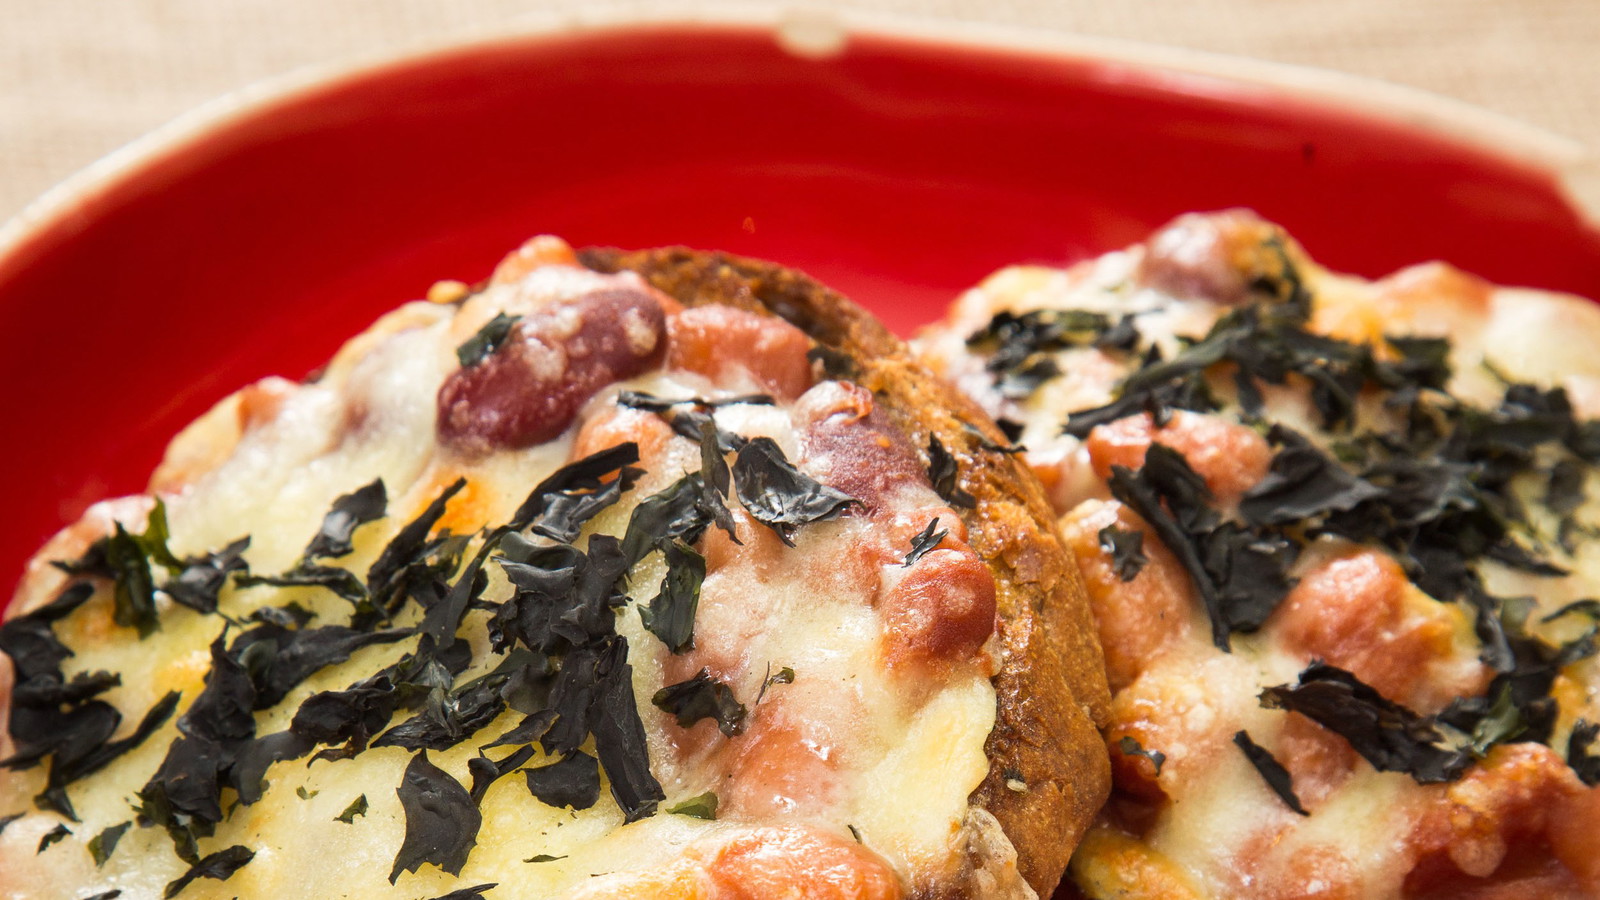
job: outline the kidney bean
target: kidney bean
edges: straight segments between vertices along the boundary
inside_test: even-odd
[[[618,285],[547,307],[517,322],[498,350],[476,365],[459,369],[446,380],[437,397],[437,430],[442,443],[468,455],[480,455],[493,450],[526,448],[552,439],[568,428],[581,406],[603,386],[644,372],[660,363],[665,351],[665,315],[655,295],[642,288]]]
[[[811,340],[796,327],[781,319],[721,305],[710,305],[688,309],[672,315],[668,321],[669,338],[668,367],[702,374],[715,381],[724,382],[734,370],[741,370],[763,390],[783,400],[793,400],[813,384],[811,365],[807,355],[813,346]]]
[[[825,382],[804,393],[796,407],[795,416],[801,426],[805,465],[823,482],[859,500],[871,515],[887,508],[891,493],[908,484],[928,485],[928,476],[912,444],[877,408],[870,392],[861,386],[840,382]]]
[[[884,625],[885,654],[890,665],[960,659],[975,653],[995,630],[996,590],[993,573],[973,551],[937,549],[920,558],[881,600],[880,610]]]
[[[1236,209],[1217,213],[1181,215],[1148,239],[1134,277],[1144,285],[1180,298],[1206,300],[1226,305],[1239,304],[1249,298],[1253,278],[1282,269],[1282,260],[1267,247],[1267,239],[1281,236],[1277,229],[1248,210]]]

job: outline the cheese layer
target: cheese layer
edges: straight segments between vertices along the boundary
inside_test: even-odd
[[[1600,407],[1600,306],[1572,296],[1494,287],[1442,264],[1420,265],[1371,283],[1320,269],[1279,229],[1243,211],[1181,217],[1140,245],[1062,270],[1017,266],[997,273],[959,299],[944,322],[921,335],[921,351],[1001,421],[1010,420],[1052,497],[1089,586],[1115,698],[1107,740],[1116,778],[1114,798],[1073,860],[1071,875],[1089,898],[1600,896],[1600,779],[1589,723],[1600,722],[1600,676],[1594,644],[1600,592],[1595,426]],[[1342,686],[1322,718],[1277,700],[1318,662],[1344,670],[1383,699],[1354,701]],[[1398,707],[1427,728],[1421,739],[1400,736]],[[1260,766],[1243,750],[1240,734],[1271,757]],[[1235,578],[1244,555],[1260,551],[1261,566]],[[1374,763],[1372,739],[1401,748]],[[1159,451],[1168,481],[1149,473]]]
[[[190,870],[167,830],[141,821],[134,807],[180,738],[179,724],[213,677],[213,651],[256,624],[249,617],[267,607],[314,613],[307,629],[351,622],[354,603],[325,587],[242,583],[233,572],[207,614],[154,592],[158,626],[147,636],[117,621],[115,579],[85,575],[95,594],[51,630],[72,653],[60,666],[64,678],[106,670],[121,680],[99,697],[122,712],[118,737],[175,690],[177,712],[143,742],[66,788],[75,819],[32,801],[47,786],[45,765],[0,772],[0,815],[21,814],[0,832],[0,897],[77,898],[119,889],[122,897],[436,897],[471,885],[500,900],[528,897],[733,896],[742,883],[808,896],[893,897],[933,889],[959,876],[969,795],[985,777],[995,699],[988,645],[918,658],[897,645],[899,627],[879,611],[921,567],[966,564],[960,520],[922,477],[822,515],[798,516],[786,535],[758,520],[746,501],[763,490],[739,472],[739,452],[717,449],[717,464],[735,464],[723,492],[732,535],[712,523],[677,544],[705,560],[689,646],[672,648],[643,624],[669,573],[665,541],[638,561],[600,615],[625,645],[634,704],[659,799],[630,820],[614,794],[613,774],[603,766],[599,797],[583,809],[541,801],[532,794],[523,772],[558,762],[536,737],[485,749],[544,704],[535,698],[499,703],[488,719],[425,755],[459,791],[472,787],[475,756],[498,762],[528,748],[472,805],[482,817],[463,862],[423,851],[414,871],[395,870],[411,825],[401,783],[422,752],[404,746],[371,746],[344,759],[309,761],[309,753],[273,763],[259,801],[244,804],[230,787],[218,792],[223,819],[198,839],[197,855],[239,847],[254,855],[222,879],[202,876],[172,888]],[[348,344],[316,380],[302,385],[271,378],[224,401],[175,442],[153,480],[178,560],[214,553],[247,535],[250,574],[290,573],[342,498],[380,479],[388,498],[381,515],[354,528],[349,552],[315,560],[362,578],[403,529],[460,478],[466,481],[431,529],[432,536],[466,535],[460,559],[445,573],[446,588],[540,483],[565,465],[632,441],[639,470],[618,500],[584,521],[571,547],[594,556],[598,537],[627,535],[630,517],[646,499],[703,470],[705,440],[693,440],[667,423],[674,415],[697,411],[741,446],[767,437],[803,480],[825,486],[830,477],[816,455],[817,423],[866,415],[872,404],[836,382],[811,383],[806,340],[775,320],[756,329],[783,346],[799,340],[801,383],[771,374],[773,362],[724,346],[714,367],[674,343],[662,350],[647,318],[623,319],[620,345],[582,343],[599,326],[571,311],[610,291],[658,303],[670,342],[716,338],[632,275],[601,276],[572,265],[563,245],[543,239],[512,256],[486,290],[447,303],[413,303],[398,309]],[[554,437],[517,447],[502,417],[520,414],[480,386],[468,405],[442,407],[466,432],[441,421],[441,394],[464,368],[501,366],[512,355],[526,380],[571,375],[605,354],[656,361],[620,379],[597,378]],[[346,660],[315,669],[252,715],[255,738],[287,732],[306,699],[344,690],[422,651],[417,636],[357,648]],[[147,535],[151,500],[138,497],[95,507],[31,567],[13,608],[13,618],[48,602],[73,580],[45,564],[79,558],[114,530]],[[510,546],[550,548],[566,542],[524,529],[521,544],[502,543],[485,557],[486,584],[458,627],[448,630],[472,650],[458,689],[507,660],[490,646],[491,620],[517,594],[501,563]],[[743,715],[671,714],[651,700],[699,675],[721,686]],[[457,352],[499,315],[543,323],[532,337],[515,329],[468,366]],[[891,451],[879,430],[843,427],[867,464]],[[383,628],[424,629],[425,602],[406,597]],[[451,695],[413,698],[369,736],[382,745],[381,734]],[[109,859],[97,864],[88,847],[104,830],[131,822]],[[697,401],[661,410],[623,405],[624,392]],[[913,537],[939,519],[946,534],[909,563]],[[577,754],[588,760],[598,745],[586,736]]]

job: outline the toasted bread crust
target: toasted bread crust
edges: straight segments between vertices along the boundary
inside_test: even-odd
[[[990,442],[1004,443],[1003,436],[974,403],[945,384],[911,356],[904,343],[856,305],[803,274],[768,263],[722,254],[672,248],[632,252],[594,248],[579,253],[582,264],[601,272],[633,271],[685,305],[723,304],[783,318],[840,356],[834,364],[847,369],[850,378],[873,392],[896,427],[922,449],[936,436],[957,460],[961,487],[977,499],[976,508],[962,512],[972,545],[995,571],[1003,664],[994,682],[998,695],[997,721],[986,747],[991,770],[970,801],[993,815],[1018,851],[1020,872],[1042,897],[1055,889],[1075,846],[1109,793],[1109,764],[1097,728],[1108,716],[1109,694],[1094,625],[1079,574],[1066,551],[1037,477],[1015,456],[984,448],[974,429]]]

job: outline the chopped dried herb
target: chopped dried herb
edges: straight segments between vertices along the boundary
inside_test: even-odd
[[[588,555],[568,546],[538,548],[524,563],[506,559],[499,562],[517,592],[496,609],[489,624],[490,643],[498,650],[519,641],[539,654],[558,655],[568,649],[603,638],[614,632],[614,609],[627,601],[616,585],[627,565],[617,540],[605,535],[592,536]]]
[[[366,574],[367,587],[376,602],[387,603],[397,591],[404,588],[407,574],[423,564],[431,548],[429,537],[434,526],[443,517],[448,501],[467,485],[466,478],[459,478],[448,486],[419,515],[400,530],[390,541],[369,568]]]
[[[58,842],[71,835],[73,833],[63,824],[58,824],[52,829],[43,835],[39,841],[36,853],[42,853],[50,846]]]
[[[1514,701],[1512,684],[1501,680],[1496,686],[1493,703],[1473,725],[1469,747],[1473,755],[1479,759],[1484,758],[1493,746],[1510,742],[1525,731],[1528,727],[1523,718],[1522,712]]]
[[[1259,696],[1263,707],[1296,711],[1345,738],[1350,745],[1379,771],[1405,772],[1420,784],[1448,782],[1460,777],[1471,761],[1469,752],[1444,746],[1445,739],[1433,721],[1387,699],[1348,671],[1320,662],[1314,662],[1300,673],[1298,684],[1267,687]]]
[[[1309,813],[1303,806],[1293,789],[1291,775],[1268,750],[1256,744],[1244,730],[1240,730],[1233,736],[1233,741],[1267,784],[1291,810],[1302,816],[1309,816]]]
[[[1112,568],[1123,582],[1132,581],[1149,561],[1143,550],[1143,532],[1123,530],[1113,525],[1107,525],[1096,534],[1101,549],[1112,556]]]
[[[928,450],[929,460],[929,479],[936,493],[954,508],[961,509],[974,509],[977,501],[972,495],[960,487],[958,467],[956,461],[936,435],[930,434]]]
[[[663,546],[667,571],[661,582],[657,595],[639,609],[643,626],[661,640],[673,654],[679,654],[693,647],[693,629],[702,585],[706,572],[705,558],[690,546],[674,540]]]
[[[353,552],[352,536],[361,525],[386,517],[387,495],[384,482],[380,478],[355,491],[337,498],[323,520],[317,533],[303,552],[304,559],[333,558],[341,557]]]
[[[431,639],[442,650],[453,645],[459,628],[468,611],[488,586],[488,578],[483,567],[489,555],[510,530],[508,526],[490,533],[471,560],[465,565],[440,599],[426,608],[419,631]]]
[[[1113,465],[1110,486],[1113,496],[1139,514],[1191,575],[1211,622],[1213,642],[1221,649],[1229,650],[1229,635],[1236,630],[1250,631],[1260,626],[1293,585],[1287,573],[1299,548],[1280,535],[1223,521],[1210,504],[1212,498],[1203,480],[1177,451],[1158,443],[1147,450],[1144,467],[1139,472]]]
[[[757,436],[738,451],[732,470],[736,492],[751,516],[774,531],[786,545],[793,546],[793,533],[799,526],[834,517],[859,501],[842,492],[822,484],[801,472],[788,461],[779,445],[770,438]]]
[[[546,854],[539,854],[521,861],[525,863],[541,863],[555,861],[569,857],[566,855],[555,856]]]
[[[653,705],[674,716],[678,726],[686,728],[707,717],[716,721],[719,729],[726,737],[733,737],[743,733],[747,708],[739,703],[728,685],[712,677],[707,668],[703,668],[690,679],[662,688],[652,698]]]
[[[355,574],[341,567],[310,564],[303,564],[291,570],[273,575],[248,574],[235,577],[235,583],[243,587],[267,585],[278,587],[323,587],[349,602],[359,602],[368,598],[368,591]]]
[[[666,489],[643,500],[633,509],[622,543],[624,556],[632,565],[670,541],[679,540],[686,544],[695,544],[710,526],[718,523],[729,536],[737,541],[730,515],[717,489],[705,481],[700,473],[691,473],[684,476]]]
[[[523,746],[497,761],[492,759],[480,751],[480,755],[468,760],[468,767],[472,782],[469,793],[475,804],[481,805],[483,799],[489,789],[495,782],[516,770],[531,758],[536,750],[530,746]]]
[[[170,529],[164,500],[157,498],[152,509],[148,515],[145,531],[134,537],[151,561],[170,571],[175,571],[183,566],[169,549]]]
[[[1002,395],[1014,399],[1028,396],[1041,384],[1061,373],[1059,368],[1049,354],[1066,349],[1097,344],[1112,328],[1109,318],[1103,314],[1078,310],[1037,309],[1019,313],[1004,309],[996,314],[985,327],[967,337],[967,346],[990,354],[985,367],[996,376],[997,388]],[[1125,340],[1125,335],[1118,334],[1116,340]]]
[[[820,367],[823,373],[827,378],[835,380],[852,381],[857,380],[859,372],[859,362],[850,354],[829,346],[819,344],[807,351],[807,359],[815,365]]]
[[[1129,352],[1136,350],[1141,339],[1141,335],[1136,326],[1134,314],[1124,314],[1110,327],[1104,330],[1094,342],[1095,346],[1102,349]]]
[[[402,871],[415,872],[424,864],[434,864],[450,875],[458,875],[476,841],[482,818],[468,791],[452,777],[432,764],[424,750],[413,757],[397,790],[406,818],[406,831],[403,843],[395,859],[389,880],[393,885]]]
[[[161,589],[177,603],[201,613],[212,613],[216,611],[220,592],[230,575],[237,572],[248,572],[248,564],[242,554],[250,546],[250,538],[246,536],[231,543],[218,552],[184,559],[178,575],[162,584]]]
[[[795,679],[795,671],[790,667],[782,667],[775,674],[771,670],[771,664],[768,662],[765,676],[757,697],[753,705],[759,705],[768,690],[775,684],[792,684]]]
[[[107,563],[115,577],[113,619],[119,625],[136,628],[142,640],[160,627],[154,596],[154,583],[149,559],[144,546],[117,523],[113,535],[106,539],[104,552]]]
[[[473,368],[495,353],[508,338],[512,329],[522,317],[498,312],[471,337],[457,348],[456,355],[461,368]]]
[[[706,820],[715,820],[719,802],[717,795],[712,790],[705,793],[689,798],[670,807],[665,811],[669,814],[681,815]]]
[[[260,607],[254,610],[246,617],[246,621],[272,625],[285,629],[302,629],[316,618],[316,614],[294,601],[279,607]]]
[[[258,711],[276,705],[295,687],[319,670],[345,661],[356,651],[369,646],[394,643],[410,637],[413,633],[406,629],[390,629],[369,632],[333,625],[301,630],[283,629],[273,625],[259,625],[241,634],[229,648],[229,655],[241,660],[259,643],[270,652],[262,654],[262,666],[250,674],[257,693],[254,706]]]
[[[1008,424],[1016,426],[1018,432],[1014,434],[1002,424],[1001,431],[1012,445],[1002,445],[991,440],[977,425],[961,419],[960,423],[964,431],[974,439],[981,449],[1006,455],[1014,455],[1024,452],[1024,448],[1013,444],[1020,433],[1021,426],[1013,422]]]
[[[365,794],[361,794],[344,809],[334,820],[346,824],[353,824],[354,818],[365,816],[369,808],[368,802]]]
[[[1590,598],[1585,598],[1566,604],[1541,618],[1541,622],[1548,623],[1570,615],[1582,615],[1600,623],[1600,599]]]
[[[163,895],[168,900],[178,895],[194,880],[201,877],[224,881],[231,877],[235,872],[253,860],[255,852],[241,845],[235,845],[208,855],[201,859],[180,877],[167,885]]]
[[[0,833],[3,833],[8,826],[24,817],[27,813],[15,813],[4,816],[0,816]]]
[[[598,799],[600,789],[599,764],[596,758],[580,751],[576,751],[549,765],[523,770],[529,792],[545,805],[581,810],[591,808]]]
[[[1125,735],[1118,741],[1118,749],[1124,756],[1141,756],[1149,760],[1154,768],[1154,775],[1159,777],[1163,765],[1166,759],[1165,754],[1157,750],[1146,750],[1135,737]]]
[[[650,772],[648,748],[632,685],[632,667],[627,662],[627,644],[624,638],[617,636],[605,642],[596,667],[597,686],[590,718],[597,755],[610,781],[613,796],[623,810],[626,822],[631,822],[654,813],[664,794],[659,783]]]
[[[98,893],[82,899],[84,900],[115,900],[123,895],[121,889],[112,889],[110,890]]]
[[[635,442],[627,442],[600,451],[561,467],[537,485],[517,510],[509,526],[515,532],[529,527],[535,532],[556,541],[568,543],[576,539],[583,525],[601,511],[617,502],[643,472],[632,465],[639,461],[639,448]]]
[[[480,749],[490,749],[501,746],[514,746],[532,743],[541,739],[555,721],[557,714],[554,709],[543,709],[535,713],[526,715],[520,723],[490,743],[485,745]]]
[[[180,693],[172,690],[147,711],[131,734],[115,741],[107,740],[121,722],[121,713],[99,701],[91,701],[66,715],[59,743],[54,747],[45,790],[35,800],[41,808],[52,809],[76,821],[76,815],[65,791],[66,786],[100,770],[125,753],[139,746],[164,724],[175,711]]]
[[[708,431],[714,436],[714,446],[725,452],[736,452],[746,442],[744,437],[717,428],[712,413],[718,407],[733,405],[771,405],[775,402],[771,396],[763,394],[742,395],[718,400],[709,400],[697,397],[680,400],[666,400],[643,392],[623,391],[616,400],[622,406],[655,412],[663,418],[675,433],[692,441],[700,442],[702,434]],[[722,486],[725,493],[725,481]]]
[[[910,552],[904,557],[903,566],[908,567],[938,546],[948,534],[948,530],[936,530],[939,523],[939,517],[934,517],[924,529],[912,538]]]
[[[1580,718],[1573,725],[1569,738],[1566,757],[1567,763],[1586,786],[1593,787],[1600,783],[1600,754],[1591,753],[1590,749],[1600,734],[1600,723],[1596,723]]]
[[[1280,448],[1271,461],[1268,474],[1241,499],[1238,510],[1246,520],[1257,525],[1277,525],[1308,520],[1332,512],[1346,512],[1367,501],[1384,496],[1383,489],[1356,476],[1317,449],[1303,436],[1281,425],[1273,425],[1268,433],[1268,440]]]
[[[485,892],[497,887],[499,883],[487,883],[459,889],[432,899],[436,900],[479,900]]]
[[[468,739],[499,716],[507,706],[500,690],[510,679],[513,670],[532,661],[532,653],[519,649],[510,654],[495,671],[456,688],[432,687],[421,712],[386,731],[371,745],[375,747],[396,746],[412,750],[432,749],[438,751],[447,750]]]

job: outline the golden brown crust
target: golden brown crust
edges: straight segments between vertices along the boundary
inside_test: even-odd
[[[1018,850],[1022,875],[1044,897],[1054,889],[1076,844],[1108,795],[1109,765],[1097,727],[1108,715],[1109,697],[1100,650],[1081,580],[1064,547],[1043,490],[1029,468],[1014,456],[984,448],[970,425],[991,442],[1004,443],[1001,433],[978,407],[913,359],[902,342],[862,309],[802,274],[765,262],[678,248],[632,252],[596,248],[580,252],[580,262],[600,272],[634,271],[685,305],[720,303],[784,318],[827,348],[838,351],[851,379],[874,392],[898,429],[922,449],[934,434],[958,461],[961,487],[977,499],[976,508],[963,514],[972,544],[997,574],[1003,664],[996,678],[999,716],[986,748],[992,766],[985,781],[971,797],[973,804],[992,813]]]

